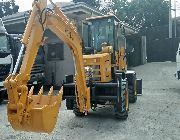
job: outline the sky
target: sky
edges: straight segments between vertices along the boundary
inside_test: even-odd
[[[32,8],[32,2],[35,0],[15,0],[17,5],[19,5],[19,12],[29,10]],[[53,0],[53,2],[58,2],[56,1],[61,2],[68,2],[72,0]]]
[[[32,8],[32,4],[33,0],[15,0],[17,5],[19,5],[19,12],[29,10]],[[180,0],[176,0],[177,2],[177,9],[178,7],[177,12],[177,16],[180,16]],[[53,2],[68,2],[73,0],[53,0]],[[174,6],[174,2],[173,4],[174,0],[172,0],[172,7]],[[173,12],[172,10],[172,15],[174,15]]]

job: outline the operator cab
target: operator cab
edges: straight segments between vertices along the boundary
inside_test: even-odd
[[[102,46],[105,44],[109,46],[112,46],[114,52],[119,50],[120,47],[122,47],[126,48],[126,40],[124,34],[125,36],[125,30],[123,25],[121,24],[119,19],[114,15],[109,15],[105,16],[100,16],[88,18],[87,17],[86,21],[83,26],[83,38],[84,52],[85,54],[94,53],[102,51]],[[115,60],[115,53],[111,53],[114,55],[113,57]],[[91,52],[88,51],[91,50]]]

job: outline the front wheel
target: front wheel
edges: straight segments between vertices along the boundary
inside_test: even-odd
[[[128,88],[129,92],[129,102],[131,103],[135,103],[137,100],[137,92],[134,84],[133,86],[129,86]]]
[[[119,83],[120,87],[118,87],[120,97],[119,95],[119,97],[116,102],[114,106],[115,112],[115,116],[117,119],[126,120],[128,116],[129,105],[128,92],[128,85],[126,79],[121,79],[123,80],[119,80]]]
[[[136,73],[132,73],[134,74],[129,74],[127,77],[128,81],[128,85],[129,99],[130,104],[131,103],[135,103],[137,100],[137,85],[136,87],[137,83],[136,78]]]

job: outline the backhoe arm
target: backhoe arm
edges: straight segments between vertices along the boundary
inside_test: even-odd
[[[81,113],[82,112],[88,112],[90,108],[90,89],[86,85],[85,75],[83,62],[83,58],[81,44],[81,40],[78,33],[76,29],[59,8],[50,0],[54,7],[53,11],[52,9],[46,8],[47,4],[47,0],[35,0],[33,8],[23,36],[22,42],[23,44],[21,53],[25,47],[25,54],[18,74],[16,74],[17,67],[20,63],[20,55],[17,61],[13,74],[9,75],[5,80],[4,84],[7,89],[9,102],[7,107],[8,113],[8,119],[12,126],[16,130],[30,131],[39,132],[45,132],[50,133],[53,129],[57,120],[58,113],[62,98],[63,90],[62,87],[57,96],[53,95],[53,88],[52,86],[48,94],[49,95],[43,95],[43,86],[37,95],[33,95],[33,87],[28,91],[27,83],[30,78],[30,73],[36,57],[39,47],[43,42],[43,36],[46,29],[50,29],[54,33],[69,47],[73,55],[75,61],[76,71],[76,76],[75,74],[76,82],[76,101]]]

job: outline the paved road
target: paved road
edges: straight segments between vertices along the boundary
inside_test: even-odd
[[[0,105],[0,140],[6,140],[4,139],[13,140],[25,140],[29,139],[36,140],[98,140],[152,140],[180,140],[180,81],[176,80],[173,75],[175,71],[175,63],[165,62],[163,63],[151,63],[141,66],[136,67],[134,68],[137,72],[138,77],[142,77],[143,81],[143,96],[138,96],[138,101],[134,104],[130,104],[129,118],[125,121],[119,121],[115,119],[114,120],[112,108],[108,107],[100,109],[99,108],[96,112],[92,112],[87,116],[83,118],[76,118],[72,112],[65,109],[65,105],[64,101],[61,109],[56,127],[50,135],[46,134],[42,134],[19,132],[15,132],[11,127],[7,121],[6,110],[6,104]]]

